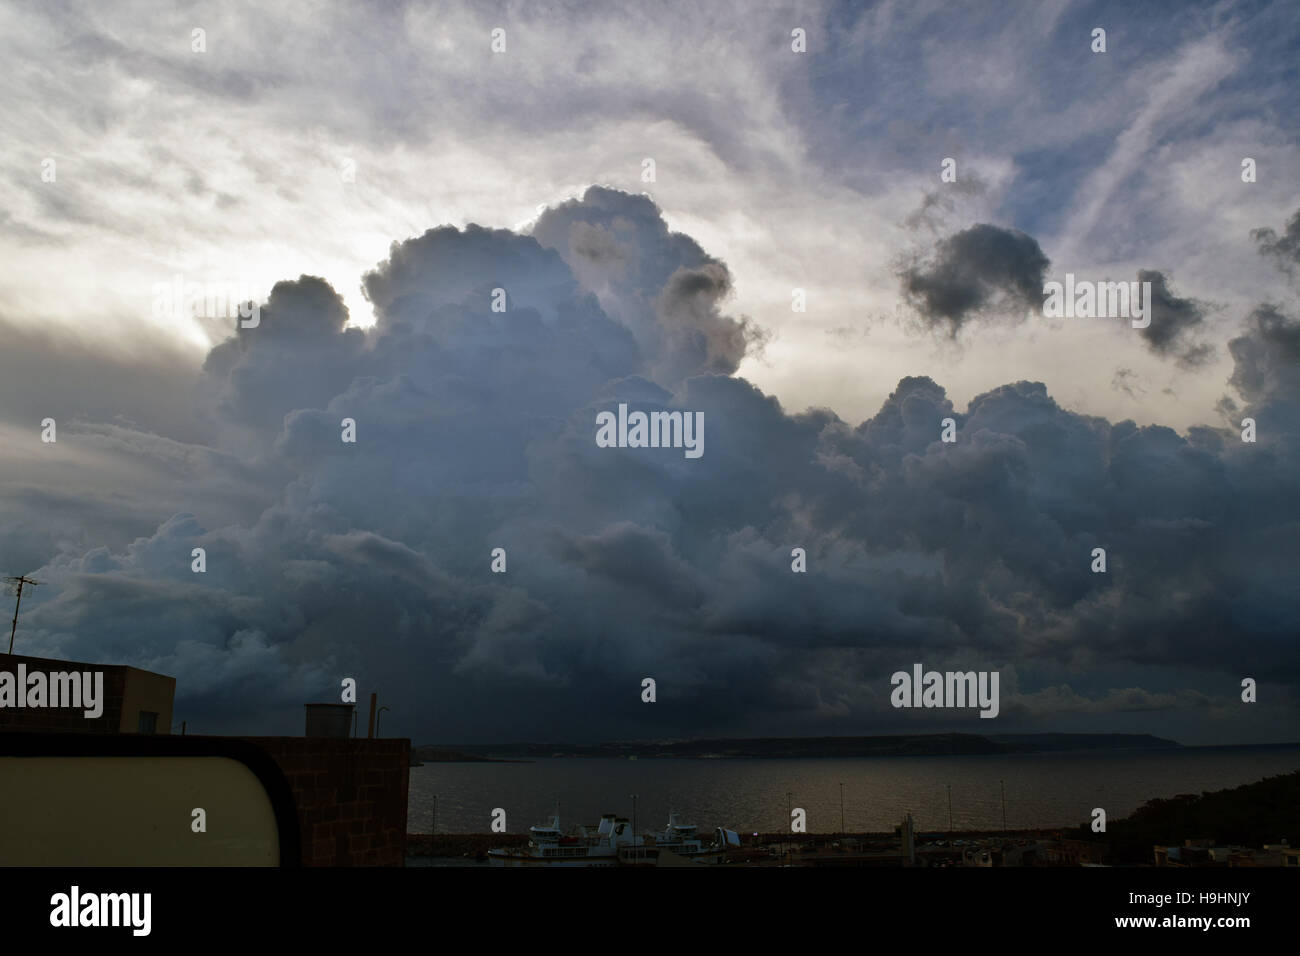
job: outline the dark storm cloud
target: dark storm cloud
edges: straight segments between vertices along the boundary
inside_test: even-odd
[[[1268,406],[1300,395],[1300,323],[1284,314],[1276,305],[1261,304],[1248,317],[1246,333],[1230,341],[1228,346],[1234,360],[1234,372],[1229,382],[1249,402]]]
[[[260,324],[212,350],[198,386],[216,430],[208,460],[145,435],[112,435],[142,462],[173,462],[193,504],[123,548],[61,547],[37,573],[46,582],[23,617],[27,652],[134,663],[178,676],[178,711],[205,728],[295,729],[305,700],[332,698],[345,675],[382,692],[403,732],[431,741],[917,728],[913,715],[888,708],[889,674],[912,664],[1084,674],[1066,694],[1023,685],[1023,719],[1140,709],[1205,710],[1202,695],[1122,684],[1088,685],[1091,669],[1180,668],[1219,688],[1251,673],[1275,683],[1278,701],[1300,685],[1300,652],[1293,639],[1300,455],[1300,329],[1277,309],[1263,307],[1230,349],[1238,368],[1232,383],[1261,426],[1257,444],[1242,444],[1235,431],[1118,424],[1061,408],[1041,382],[1012,382],[974,397],[963,412],[930,377],[905,377],[873,417],[854,426],[823,409],[794,414],[730,371],[753,343],[743,322],[719,311],[731,283],[725,266],[667,227],[647,198],[597,188],[542,215],[532,236],[473,227],[435,229],[400,244],[364,280],[378,323],[368,332],[345,328],[342,302],[319,278],[276,284]],[[978,226],[943,245],[934,267],[914,277],[961,321],[997,295],[1037,300],[1046,259],[1028,236]],[[675,449],[597,447],[595,416],[623,401],[638,409],[704,413],[704,456],[692,461]],[[272,502],[250,520],[212,520],[207,496],[224,483],[260,487]],[[640,703],[640,681],[658,680],[657,707]],[[1092,548],[1108,550],[1108,574],[1090,573]],[[207,549],[207,573],[191,572],[191,548]],[[805,549],[809,573],[791,573],[792,548]],[[489,572],[493,548],[506,549],[507,573]],[[356,444],[339,441],[343,418],[357,422]],[[940,442],[943,419],[955,420],[957,442]],[[235,447],[249,461],[241,475],[227,464]],[[505,289],[508,310],[493,311],[493,289]]]
[[[593,576],[603,578],[649,597],[652,602],[666,602],[685,609],[698,607],[706,593],[693,579],[692,568],[672,554],[672,541],[666,533],[628,523],[610,525],[597,535],[567,536],[558,553],[569,563]]]
[[[1297,210],[1288,222],[1284,233],[1280,237],[1273,228],[1263,228],[1252,230],[1251,236],[1258,244],[1260,253],[1274,259],[1279,267],[1289,275],[1293,275],[1295,267],[1300,263],[1300,210]]]
[[[1044,280],[1050,262],[1033,237],[1019,231],[986,224],[978,224],[937,242],[928,260],[911,262],[899,271],[903,293],[929,329],[945,328],[953,338],[972,319],[995,311],[1017,319],[1027,310],[1041,310]],[[1139,270],[1138,282],[1150,282],[1151,320],[1148,327],[1138,330],[1145,344],[1158,356],[1174,359],[1183,369],[1194,369],[1211,361],[1216,356],[1213,346],[1197,340],[1210,308],[1205,303],[1176,296],[1165,273],[1155,270]]]
[[[1181,368],[1194,368],[1214,359],[1213,346],[1195,341],[1195,335],[1202,330],[1208,307],[1203,303],[1174,296],[1165,273],[1154,270],[1138,270],[1138,282],[1151,282],[1150,325],[1137,331],[1153,353],[1165,358],[1174,358]]]
[[[1010,314],[1041,307],[1043,282],[1049,260],[1033,237],[1017,230],[980,223],[937,242],[931,257],[926,261],[912,262],[899,272],[903,292],[928,327],[946,329],[952,337],[970,320],[995,306]]]
[[[1019,695],[1008,704],[1007,711],[1008,715],[1057,716],[1070,713],[1094,714],[1148,712],[1181,709],[1204,709],[1231,706],[1230,699],[1215,699],[1206,694],[1191,690],[1157,693],[1135,687],[1111,690],[1104,698],[1095,699],[1079,694],[1066,684],[1058,687],[1049,687],[1031,694]]]

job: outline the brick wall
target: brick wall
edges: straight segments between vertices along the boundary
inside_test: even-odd
[[[84,663],[17,655],[0,654],[0,671],[5,671],[17,677],[19,664],[25,664],[28,672],[41,671],[47,675],[52,672],[103,672],[103,712],[99,718],[85,718],[83,708],[17,707],[0,707],[0,731],[100,733],[115,733],[119,730],[125,690],[127,667]]]
[[[409,739],[273,737],[242,738],[264,749],[276,761],[290,785],[298,812],[303,866],[404,866],[405,858],[410,746]]]

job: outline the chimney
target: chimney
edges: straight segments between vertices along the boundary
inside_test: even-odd
[[[337,703],[310,703],[305,705],[306,715],[305,737],[315,737],[347,738],[350,734],[354,705]]]

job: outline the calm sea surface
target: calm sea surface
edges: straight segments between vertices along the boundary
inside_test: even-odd
[[[632,794],[636,794],[637,830],[661,829],[671,808],[706,831],[720,825],[743,832],[784,830],[788,825],[788,801],[807,810],[809,832],[832,832],[840,830],[840,786],[842,782],[846,831],[889,831],[911,810],[919,830],[947,830],[949,784],[954,829],[999,828],[1002,821],[1000,781],[1005,781],[1007,826],[1014,828],[1072,826],[1089,820],[1092,807],[1104,807],[1110,818],[1125,816],[1150,798],[1228,788],[1300,769],[1300,746],[1247,748],[1210,747],[1163,751],[1084,752],[1001,756],[955,756],[836,759],[544,759],[526,763],[434,763],[410,769],[408,831],[431,833],[436,795],[437,832],[489,833],[492,809],[505,808],[507,831],[517,833],[547,820],[559,802],[562,825],[594,824],[604,812],[632,816]]]

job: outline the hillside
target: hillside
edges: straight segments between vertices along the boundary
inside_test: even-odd
[[[1129,817],[1110,821],[1106,833],[1094,834],[1088,824],[1081,824],[1077,834],[1079,839],[1110,843],[1113,862],[1150,864],[1154,845],[1182,845],[1185,839],[1212,839],[1219,845],[1238,845],[1252,847],[1285,841],[1300,846],[1300,770],[1291,773],[1272,777],[1231,789],[1150,800]]]

